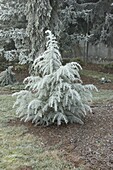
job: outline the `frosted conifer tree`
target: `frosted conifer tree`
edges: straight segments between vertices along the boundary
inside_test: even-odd
[[[81,67],[78,63],[74,62],[69,63],[63,66],[61,60],[61,56],[57,42],[55,37],[50,30],[46,31],[47,35],[46,51],[41,55],[37,58],[35,60],[33,64],[34,72],[35,75],[28,77],[24,80],[25,85],[25,90],[16,93],[13,95],[18,97],[14,105],[14,108],[17,104],[17,113],[22,120],[27,121],[31,121],[38,126],[39,124],[48,125],[56,122],[59,126],[63,122],[68,123],[72,123],[76,122],[82,124],[85,116],[88,111],[92,112],[88,102],[91,102],[92,98],[91,90],[95,88],[96,89],[93,85],[82,85],[82,82],[80,78],[79,71]]]

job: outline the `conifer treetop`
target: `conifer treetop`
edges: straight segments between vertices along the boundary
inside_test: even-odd
[[[45,52],[36,59],[35,60],[33,66],[36,71],[37,69],[37,72],[43,76],[50,74],[54,72],[62,65],[61,60],[61,55],[59,51],[58,42],[56,41],[56,37],[51,33],[52,32],[48,30],[44,33],[48,34],[47,37],[46,49]]]

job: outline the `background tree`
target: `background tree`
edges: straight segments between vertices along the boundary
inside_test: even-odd
[[[113,7],[112,5],[112,0],[107,1],[105,0],[74,0],[38,0],[40,1],[34,0],[35,1],[30,0],[26,1],[16,0],[11,0],[9,3],[5,0],[1,0],[0,9],[0,56],[4,56],[11,59],[12,56],[21,59],[21,64],[26,62],[31,64],[35,58],[37,56],[45,50],[45,38],[46,40],[45,31],[46,29],[52,30],[60,44],[60,51],[63,57],[78,57],[81,55],[79,43],[76,36],[83,34],[85,37],[87,32],[88,35],[93,35],[90,41],[93,45],[101,43],[101,34],[104,26],[105,29],[106,22],[105,20],[107,13],[112,14]],[[108,33],[112,38],[112,34],[109,28]],[[110,40],[111,43],[110,46],[113,47],[112,40]],[[107,45],[109,46],[109,41],[107,41]]]
[[[0,62],[2,62],[2,63],[0,67],[0,71],[5,69],[9,67],[7,66],[14,64],[14,62],[18,62],[18,61],[22,62],[22,54],[24,54],[24,58],[26,59],[26,54],[28,57],[29,51],[29,45],[28,36],[26,33],[26,28],[27,22],[25,14],[25,10],[26,2],[28,1],[14,0],[8,1],[4,0],[1,0],[0,3]],[[11,61],[15,61],[13,62],[11,64]],[[27,56],[27,60],[29,60],[28,58]],[[25,59],[24,62],[25,64]]]
[[[109,52],[108,59],[110,59],[111,55],[111,48],[113,44],[113,37],[112,39],[113,35],[113,31],[112,26],[113,28],[113,14],[109,13],[107,13],[105,19],[105,24],[103,26],[101,33],[101,41],[105,43],[108,47]]]
[[[100,37],[101,35],[102,28],[105,22],[105,17],[107,12],[108,14],[111,9],[111,6],[112,0],[108,1],[104,0],[103,1],[99,0],[91,1],[93,0],[85,0],[81,1],[69,0],[62,1],[58,0],[46,0],[48,1],[43,0],[40,2],[35,1],[31,2],[30,0],[27,3],[26,14],[28,22],[27,29],[29,37],[30,35],[30,40],[32,45],[31,48],[31,57],[35,58],[35,56],[40,54],[40,52],[43,52],[45,48],[45,30],[50,29],[55,35],[60,44],[60,50],[62,54],[63,57],[79,57],[79,53],[81,56],[81,52],[79,50],[79,43],[77,37],[77,36],[83,34],[81,35],[88,36],[93,35],[90,40],[90,42],[94,45],[100,43],[101,41]],[[85,58],[88,58],[88,45],[89,41],[85,41],[86,46],[85,53]],[[84,44],[84,40],[82,40],[83,42]]]

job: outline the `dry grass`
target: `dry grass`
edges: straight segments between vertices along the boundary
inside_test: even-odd
[[[93,103],[100,103],[101,105],[109,101],[113,100],[113,90],[105,90],[101,89],[97,92],[93,92],[93,97],[94,95],[93,99]]]
[[[92,78],[100,80],[103,76],[104,77],[111,80],[112,82],[113,80],[113,75],[108,73],[98,72],[99,71],[89,70],[84,69],[80,72],[82,76],[86,76],[87,74],[87,77],[92,77]]]
[[[22,168],[23,167],[31,167],[31,169],[36,170],[64,170],[74,169],[75,168],[63,159],[63,154],[58,150],[57,149],[49,150],[45,147],[39,138],[33,134],[29,134],[28,131],[27,127],[23,125],[17,125],[11,126],[8,122],[12,120],[17,119],[15,114],[15,110],[12,110],[12,106],[15,99],[10,96],[12,95],[0,95],[0,159],[1,157],[0,164],[0,170],[18,170]]]

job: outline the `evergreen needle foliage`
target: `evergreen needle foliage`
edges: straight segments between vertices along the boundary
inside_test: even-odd
[[[78,63],[74,62],[69,63],[63,66],[61,60],[61,56],[57,42],[55,37],[50,30],[46,31],[47,36],[46,51],[41,55],[34,61],[33,65],[35,76],[33,75],[25,79],[24,82],[26,84],[25,89],[12,95],[17,96],[17,98],[14,107],[18,104],[17,113],[22,120],[27,121],[31,121],[37,125],[40,124],[49,125],[56,122],[59,126],[63,122],[68,123],[72,123],[76,122],[82,124],[83,124],[83,120],[87,112],[92,110],[88,104],[92,101],[92,97],[91,90],[97,88],[92,85],[83,85],[79,74],[79,70],[82,69]]]

